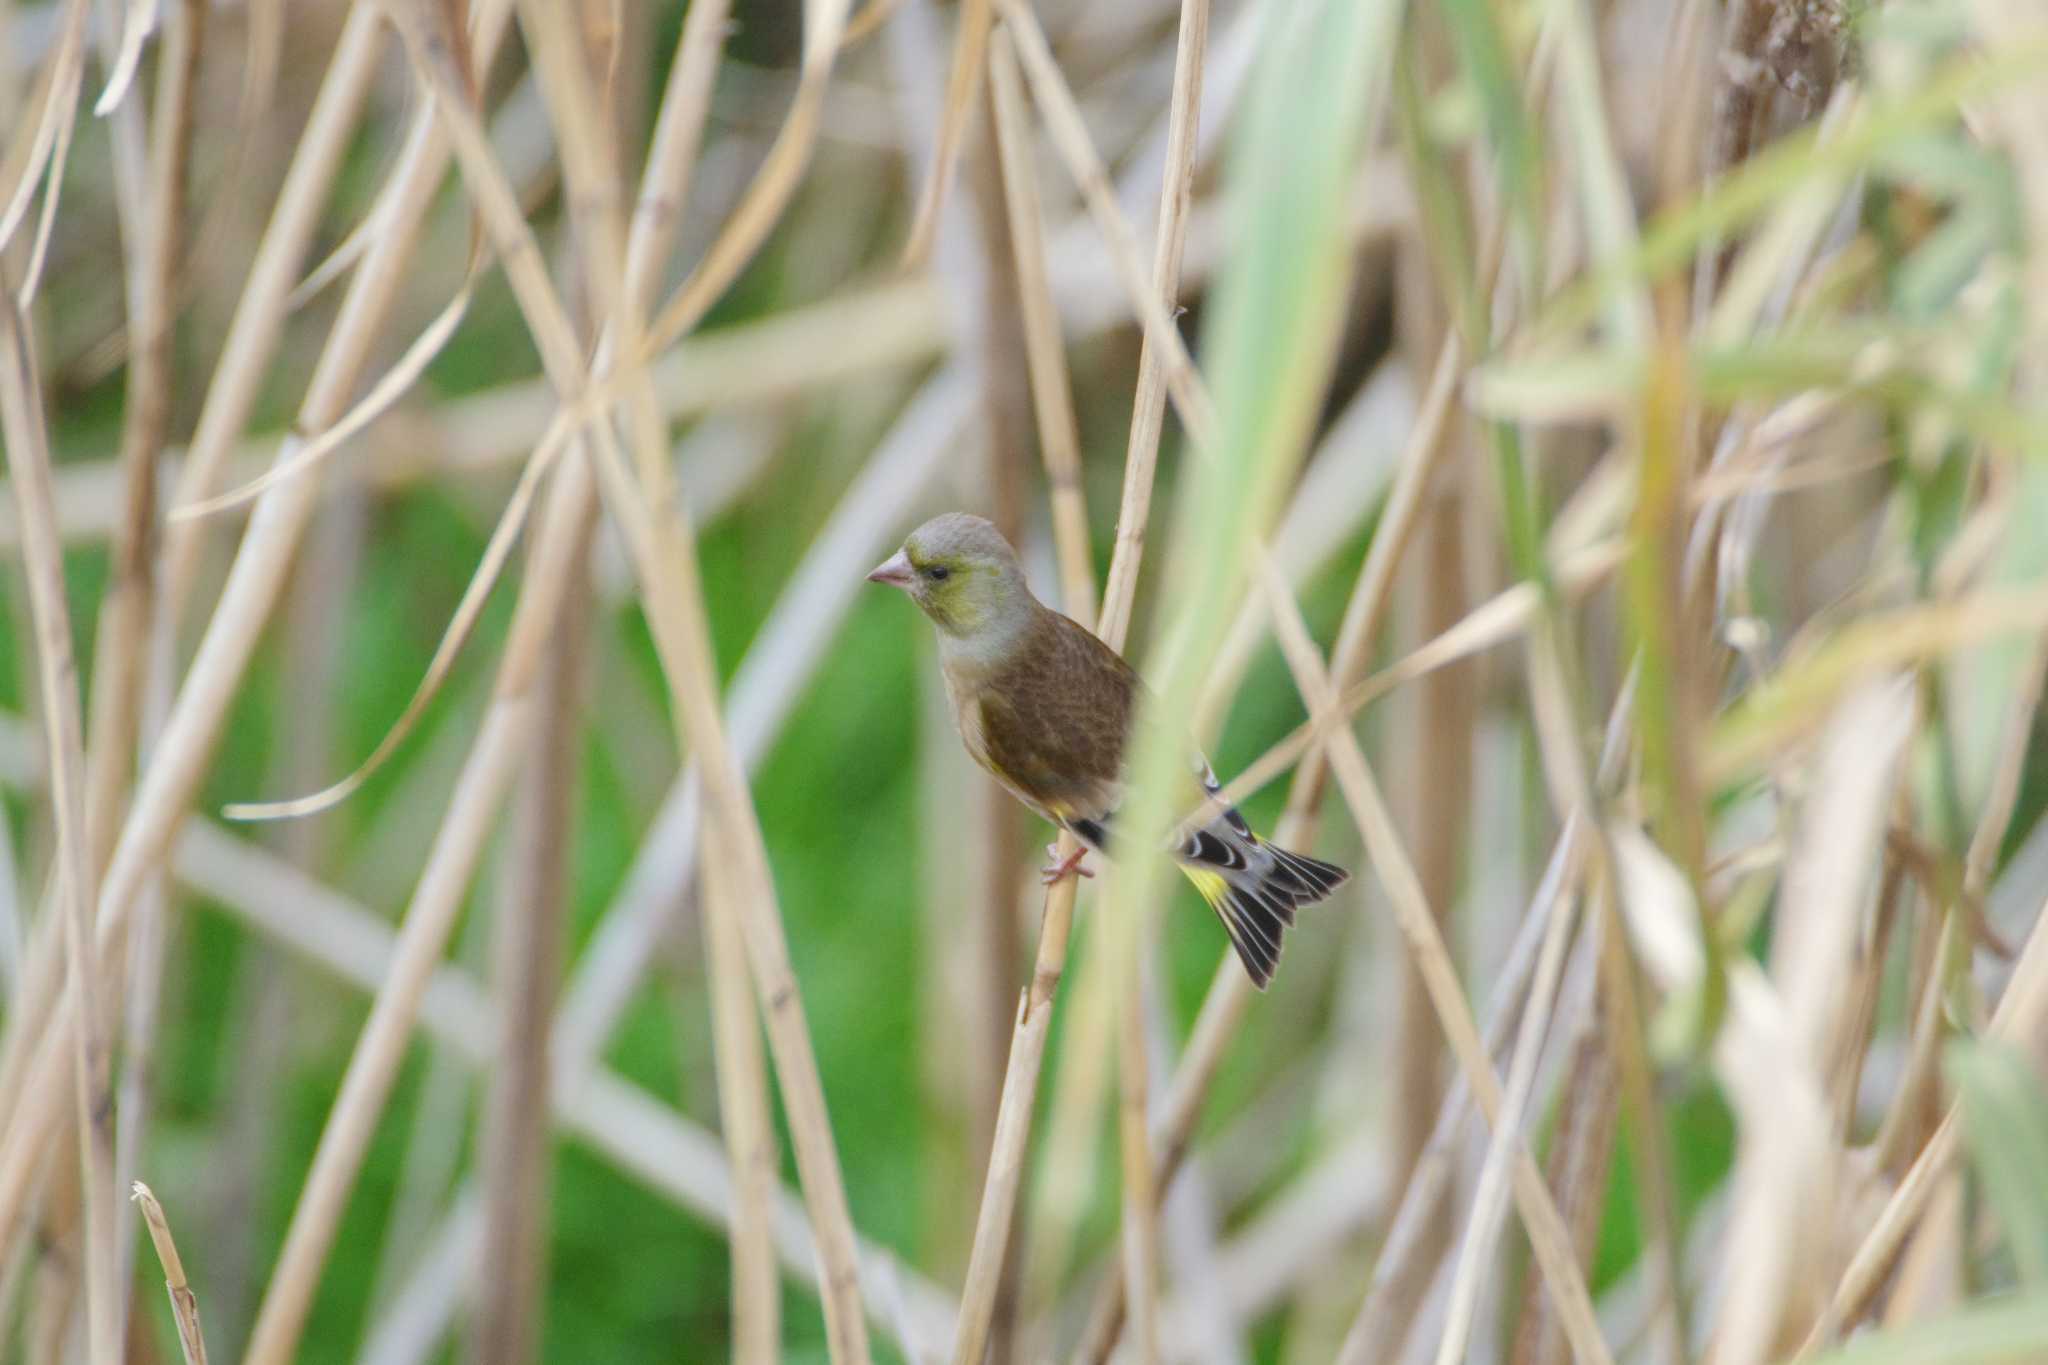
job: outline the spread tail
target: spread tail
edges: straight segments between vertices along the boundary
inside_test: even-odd
[[[1261,991],[1269,985],[1278,963],[1284,930],[1294,923],[1296,908],[1324,900],[1349,878],[1347,870],[1258,840],[1232,809],[1209,827],[1190,835],[1180,850],[1182,869],[1217,913],[1250,978]]]

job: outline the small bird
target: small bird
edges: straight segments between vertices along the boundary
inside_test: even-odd
[[[1125,660],[1081,625],[1040,603],[1029,589],[1016,552],[989,521],[969,514],[949,512],[919,526],[867,579],[903,590],[937,626],[943,675],[961,738],[970,756],[1021,802],[1083,842],[1077,853],[1042,870],[1048,886],[1069,874],[1094,875],[1081,865],[1089,848],[1109,853],[1110,831],[1124,792],[1123,758],[1137,704],[1152,704],[1143,683]],[[1296,907],[1324,900],[1349,877],[1345,869],[1260,841],[1236,808],[1225,806],[1172,849],[1175,860],[1219,916],[1251,980],[1263,991],[1273,978],[1284,929],[1294,923]],[[1204,793],[1213,798],[1221,788],[1210,766],[1197,750],[1190,765]],[[1191,783],[1186,809],[1196,805]]]

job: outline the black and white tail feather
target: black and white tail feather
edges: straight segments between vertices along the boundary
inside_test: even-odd
[[[1175,851],[1177,863],[1218,915],[1249,977],[1261,991],[1268,987],[1276,971],[1284,930],[1294,925],[1297,908],[1325,900],[1350,877],[1346,869],[1261,841],[1235,807],[1224,806],[1206,825],[1188,834]],[[1065,822],[1075,835],[1107,854],[1107,821],[1082,819]],[[1216,798],[1222,787],[1205,761],[1197,769],[1206,796]]]

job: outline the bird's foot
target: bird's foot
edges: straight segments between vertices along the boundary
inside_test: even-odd
[[[1057,843],[1047,845],[1048,863],[1040,869],[1042,884],[1048,887],[1071,875],[1092,879],[1095,875],[1093,870],[1083,865],[1089,849],[1084,845],[1080,846],[1064,858],[1059,856]]]

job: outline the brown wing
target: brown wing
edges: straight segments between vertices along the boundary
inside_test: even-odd
[[[1047,609],[1034,622],[1034,638],[991,678],[978,697],[981,740],[990,769],[1024,800],[1098,845],[1101,839],[1080,826],[1101,824],[1117,805],[1123,790],[1121,763],[1134,705],[1142,685],[1127,663],[1093,635],[1068,618]]]

